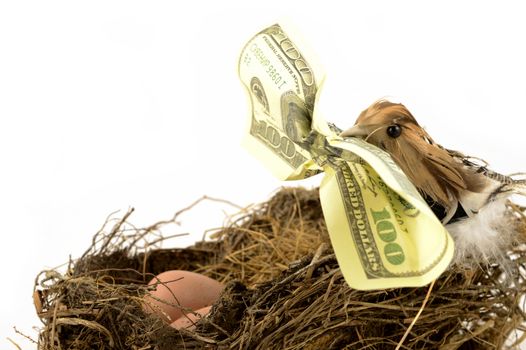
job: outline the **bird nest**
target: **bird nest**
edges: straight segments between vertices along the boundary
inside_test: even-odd
[[[352,290],[345,282],[330,245],[317,191],[297,188],[280,190],[269,201],[248,209],[233,217],[227,225],[216,233],[214,241],[200,242],[186,249],[160,249],[156,244],[163,239],[159,232],[169,220],[139,230],[128,224],[129,212],[121,219],[109,219],[103,229],[95,235],[92,245],[80,259],[70,262],[66,272],[44,271],[38,276],[35,288],[35,304],[43,325],[38,338],[39,349],[362,349],[499,349],[510,343],[510,335],[518,334],[515,341],[520,343],[521,327],[525,317],[520,304],[526,288],[525,275],[526,250],[520,244],[510,246],[510,263],[504,274],[502,267],[494,265],[471,268],[452,266],[430,286],[369,291]],[[147,283],[154,275],[173,269],[195,271],[225,283],[225,289],[207,317],[199,321],[194,330],[175,330],[158,317],[143,313],[143,297],[148,291]],[[526,235],[526,217],[518,207],[510,207],[520,231]]]

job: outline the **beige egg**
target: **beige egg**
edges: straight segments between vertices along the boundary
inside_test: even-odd
[[[206,316],[210,312],[211,306],[208,306],[195,311],[195,313],[188,313],[182,316],[173,322],[172,321],[171,326],[177,329],[185,328],[187,329],[191,329],[195,328],[195,323],[199,321],[201,318]]]
[[[170,323],[178,319],[184,315],[182,309],[191,310],[199,310],[212,305],[218,298],[223,288],[222,284],[210,278],[200,274],[188,271],[180,270],[174,270],[161,273],[152,279],[148,285],[156,285],[156,289],[150,292],[145,298],[147,304],[145,308],[146,312],[154,312],[158,314]]]

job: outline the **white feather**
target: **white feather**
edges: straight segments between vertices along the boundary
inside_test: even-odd
[[[513,217],[507,210],[506,202],[508,198],[500,198],[482,207],[477,214],[445,226],[455,241],[455,256],[453,260],[453,264],[463,265],[467,267],[480,264],[495,263],[505,265],[507,260],[507,253],[516,241],[516,228]]]

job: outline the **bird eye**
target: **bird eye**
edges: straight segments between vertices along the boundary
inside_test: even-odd
[[[387,128],[387,132],[388,136],[393,137],[391,138],[396,138],[400,136],[402,132],[402,128],[397,124],[393,124],[395,125],[392,125]]]

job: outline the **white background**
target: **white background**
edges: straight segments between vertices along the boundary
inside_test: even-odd
[[[526,23],[520,2],[453,1],[449,2],[397,1],[346,2],[346,6],[320,1],[266,1],[257,3],[217,1],[164,1],[148,2],[126,1],[0,1],[0,231],[1,237],[0,348],[14,348],[5,340],[8,336],[27,348],[35,348],[13,332],[13,326],[35,337],[32,327],[38,325],[31,298],[34,277],[41,269],[53,267],[81,254],[109,212],[137,208],[131,220],[139,226],[165,219],[203,194],[228,199],[243,206],[266,199],[281,184],[239,146],[247,116],[246,98],[236,75],[236,62],[240,49],[253,34],[283,17],[291,19],[323,63],[327,76],[320,103],[324,117],[343,128],[352,125],[359,112],[379,97],[392,96],[406,104],[439,144],[487,159],[498,172],[526,171],[525,140],[526,55],[525,50]],[[199,215],[189,216],[183,221],[196,235],[176,243],[184,245],[200,237],[203,229],[221,225],[224,216],[219,206],[210,206]]]

